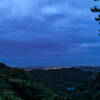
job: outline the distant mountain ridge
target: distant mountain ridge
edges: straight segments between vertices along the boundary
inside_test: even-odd
[[[100,72],[100,66],[76,66],[78,67],[74,66],[70,66],[64,67],[60,67],[54,66],[56,67],[44,67],[38,68],[34,67],[36,68],[32,67],[27,68],[29,67],[25,68],[22,68],[27,71],[36,70],[53,70],[66,69],[74,68],[79,69],[83,71],[87,71],[96,72]]]
[[[85,71],[89,71],[96,72],[100,72],[100,66],[79,66],[81,67],[77,67],[77,68],[82,70]]]

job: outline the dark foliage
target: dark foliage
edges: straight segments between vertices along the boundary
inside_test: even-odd
[[[11,68],[7,66],[4,64],[0,63],[0,100],[100,100],[100,73],[94,73],[86,71],[82,71],[78,69],[73,68],[69,69],[49,70],[46,71],[42,70],[34,70],[30,72],[31,74],[30,74],[25,71],[22,69],[15,68]],[[68,87],[70,86],[75,87],[75,90],[69,91],[65,90],[65,96],[60,95],[59,91],[63,92],[64,88],[68,86]],[[33,78],[33,81],[30,76],[31,75],[32,75]],[[48,86],[50,88],[45,87],[44,85]],[[65,81],[66,83],[66,84],[64,83]],[[62,86],[64,85],[65,87]],[[35,73],[33,74],[31,73]],[[59,92],[59,96],[58,94]],[[34,75],[34,78],[33,76]],[[41,79],[42,78],[44,79]]]
[[[75,87],[75,88],[86,82],[90,77],[91,76],[93,75],[93,72],[85,71],[79,70],[81,69],[71,68],[67,68],[69,69],[63,68],[65,69],[50,70],[35,70],[29,71],[29,74],[32,79],[46,85],[46,86],[55,92],[61,94],[65,94],[66,96],[67,88],[70,87]]]
[[[26,72],[22,69],[15,68],[11,68],[2,63],[0,63],[0,100],[67,100],[62,97],[56,94],[49,89],[44,86],[41,84],[31,80]]]
[[[79,87],[76,91],[73,92],[72,97],[73,97],[72,100],[76,99],[79,100],[100,100],[100,73],[96,73],[92,78],[91,76],[91,79],[83,85]]]

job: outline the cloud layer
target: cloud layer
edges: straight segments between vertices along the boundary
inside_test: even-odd
[[[89,11],[91,5],[92,7],[92,3],[93,2],[84,0],[84,1],[66,0],[35,0],[0,0],[0,44],[1,48],[0,51],[1,55],[1,59],[0,60],[9,64],[10,65],[36,65],[40,66],[47,65],[78,65],[82,64],[86,65],[91,64],[98,65],[99,51],[100,40],[96,33],[97,33],[96,25],[94,21],[93,20],[93,14]]]

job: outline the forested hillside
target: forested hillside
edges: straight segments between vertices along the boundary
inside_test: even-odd
[[[89,78],[91,78],[91,76],[95,73],[87,71],[83,71],[79,69],[73,68],[62,68],[64,69],[50,70],[36,70],[28,71],[29,74],[32,79],[37,81],[41,83],[46,85],[48,87],[55,92],[59,93],[60,94],[65,94],[66,96],[67,88],[72,87],[77,88],[75,87],[79,87],[82,83],[83,84],[87,81],[88,81]]]
[[[25,70],[16,68],[11,68],[2,63],[0,63],[0,100],[100,100],[100,73],[94,73],[86,71],[87,72],[78,69],[72,68],[68,69],[50,70],[34,70],[27,72]],[[72,90],[68,90],[69,86],[71,88],[75,88]]]
[[[27,74],[23,69],[11,68],[6,66],[5,64],[1,63],[0,64],[0,100],[65,100],[65,99],[53,92],[49,89],[45,87],[45,86],[41,84],[31,80]]]
[[[93,77],[92,76],[90,80],[78,88],[77,87],[76,91],[72,91],[74,92],[71,94],[71,100],[100,100],[100,72],[96,73]]]

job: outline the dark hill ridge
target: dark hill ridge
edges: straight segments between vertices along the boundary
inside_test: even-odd
[[[0,63],[0,100],[100,100],[100,73],[98,72],[84,71],[80,70],[82,69],[72,68],[52,69],[48,70],[35,69],[27,72],[23,69],[13,68],[11,68],[6,65],[2,63]],[[72,89],[74,88],[74,90],[68,91],[67,88]]]
[[[29,76],[27,75],[26,71],[25,71],[22,69],[15,68],[11,68],[6,65],[2,63],[0,63],[0,100],[67,100],[65,99],[61,96],[60,96],[53,92],[49,89],[43,85],[35,81],[31,80]]]
[[[100,66],[79,66],[81,67],[77,67],[77,68],[82,70],[85,71],[98,72],[100,72]]]
[[[2,63],[0,63],[0,68],[8,67],[6,64]]]

